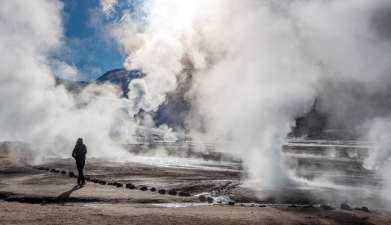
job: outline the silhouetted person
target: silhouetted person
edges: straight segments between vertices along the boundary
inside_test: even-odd
[[[83,143],[83,139],[79,137],[72,153],[72,157],[75,158],[78,172],[78,184],[82,186],[83,185],[85,184],[85,180],[84,176],[83,171],[85,165],[85,161],[87,150],[86,144],[85,146]]]

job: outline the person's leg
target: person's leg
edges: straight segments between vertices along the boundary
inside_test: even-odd
[[[77,182],[79,186],[82,182],[82,170],[81,163],[79,162],[77,162],[78,177]]]
[[[84,170],[85,161],[81,161],[83,162],[80,162],[80,169],[79,174],[81,185],[84,185],[85,183],[85,179],[83,170]]]

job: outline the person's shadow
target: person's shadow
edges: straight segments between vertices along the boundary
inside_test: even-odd
[[[75,186],[71,189],[61,194],[56,198],[59,200],[64,200],[68,199],[73,192],[83,187],[80,187],[82,186],[77,185]]]

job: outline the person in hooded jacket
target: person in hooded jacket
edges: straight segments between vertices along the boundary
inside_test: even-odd
[[[72,153],[72,157],[75,159],[78,172],[78,179],[77,181],[78,185],[82,186],[85,185],[85,180],[83,171],[84,169],[87,151],[87,147],[86,146],[83,142],[83,140],[82,138],[78,138],[78,139]]]

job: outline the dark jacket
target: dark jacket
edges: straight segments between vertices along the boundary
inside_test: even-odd
[[[82,144],[76,144],[72,153],[72,157],[76,159],[76,161],[85,161],[85,157],[87,153],[87,149],[86,145]]]

